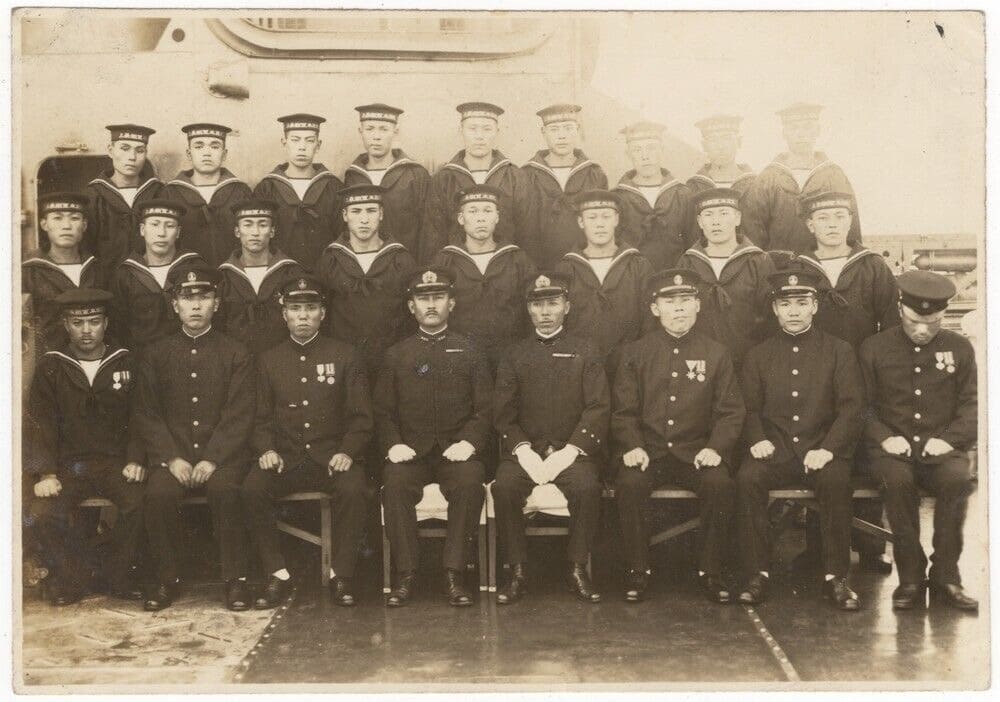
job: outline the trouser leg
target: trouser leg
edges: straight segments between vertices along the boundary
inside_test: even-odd
[[[422,496],[424,486],[429,482],[426,466],[420,462],[414,463],[386,464],[384,468],[382,498],[386,531],[389,541],[394,563],[398,571],[416,570],[418,563],[419,554],[417,537],[416,506]]]
[[[821,539],[825,572],[840,577],[847,577],[850,565],[850,536],[852,515],[852,493],[850,485],[850,463],[842,459],[833,458],[823,469],[809,473],[807,481],[811,482],[819,506]]]
[[[359,544],[364,528],[371,491],[367,477],[367,468],[362,464],[354,463],[349,470],[328,476],[325,482],[326,489],[332,496],[333,523],[332,566],[337,576],[347,578],[353,577],[356,565]]]
[[[504,461],[498,466],[496,479],[492,486],[492,495],[495,507],[495,515],[501,543],[505,551],[507,562],[513,564],[527,562],[527,548],[523,510],[535,484],[519,464],[513,461]]]
[[[99,493],[114,503],[119,510],[112,537],[112,555],[109,567],[108,579],[112,587],[123,590],[129,586],[129,574],[139,557],[139,553],[143,538],[143,506],[146,483],[127,483],[117,465],[104,470],[93,479]]]
[[[155,562],[156,572],[159,582],[167,584],[175,582],[178,578],[180,556],[184,535],[180,510],[185,489],[166,468],[156,468],[151,470],[148,477],[144,499],[144,518],[151,554]]]
[[[265,573],[269,574],[285,568],[285,560],[280,547],[280,539],[277,527],[278,515],[278,507],[276,501],[288,494],[297,491],[307,478],[305,474],[310,468],[306,466],[293,467],[286,473],[279,474],[273,470],[264,470],[254,466],[249,472],[241,485],[240,492],[243,515],[247,531],[256,549]]]
[[[919,584],[925,579],[927,560],[920,542],[919,503],[920,499],[914,476],[914,468],[909,460],[883,454],[872,457],[871,470],[882,495],[887,517],[893,534],[893,554],[901,584]]]
[[[445,568],[456,570],[464,570],[468,555],[466,547],[470,537],[477,530],[485,495],[483,483],[485,476],[485,467],[481,462],[474,460],[462,462],[442,462],[435,469],[436,479],[448,504],[446,536],[443,557],[443,564]]]
[[[247,576],[247,554],[246,531],[243,515],[240,488],[246,473],[246,466],[219,466],[205,484],[205,491],[211,514],[214,535],[220,555],[222,580],[227,581]]]
[[[961,584],[958,563],[963,547],[963,530],[967,509],[968,497],[972,489],[967,456],[955,453],[939,463],[919,466],[917,470],[928,491],[935,496],[933,548],[931,559],[930,579],[939,584]]]
[[[574,563],[586,563],[593,546],[598,529],[600,512],[601,487],[596,463],[584,457],[578,457],[576,461],[557,476],[553,482],[566,497],[570,514],[569,541],[567,552],[567,560]]]
[[[626,567],[631,570],[646,571],[649,567],[648,557],[649,545],[648,527],[645,507],[653,488],[657,481],[657,468],[653,465],[648,466],[646,471],[642,471],[638,468],[621,465],[618,469],[614,485],[615,497],[623,543]]]

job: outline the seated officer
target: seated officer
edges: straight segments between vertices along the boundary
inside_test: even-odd
[[[652,490],[665,483],[697,492],[700,503],[702,545],[698,568],[702,588],[710,601],[729,603],[730,591],[722,579],[723,562],[728,545],[728,535],[735,504],[735,488],[728,466],[743,424],[745,409],[729,351],[720,343],[693,329],[700,307],[697,287],[703,282],[694,271],[669,268],[653,276],[650,310],[662,327],[625,347],[613,387],[612,436],[623,458],[614,485],[624,543],[627,569],[624,596],[629,603],[642,600],[649,581],[648,536],[644,508]]]
[[[61,293],[54,302],[62,308],[63,322],[69,341],[62,349],[47,352],[40,361],[30,389],[24,425],[24,469],[34,482],[33,497],[26,506],[25,526],[38,542],[54,583],[49,593],[53,604],[64,605],[80,600],[89,579],[90,556],[86,536],[70,524],[71,516],[81,500],[96,495],[109,498],[120,510],[114,533],[112,558],[107,578],[111,595],[134,600],[141,596],[129,576],[141,535],[142,484],[145,479],[142,448],[130,431],[129,406],[133,386],[132,357],[128,350],[105,341],[111,295],[103,290],[77,288]]]
[[[536,333],[514,345],[500,362],[494,400],[495,425],[501,436],[503,458],[491,491],[496,504],[497,525],[512,569],[511,582],[497,595],[497,603],[509,605],[526,593],[526,546],[523,509],[534,486],[552,482],[567,498],[570,520],[568,584],[572,592],[583,601],[597,603],[602,598],[590,581],[586,565],[598,529],[601,492],[598,462],[605,450],[610,398],[601,354],[594,343],[564,332],[563,321],[570,308],[568,278],[555,272],[539,274],[527,289],[527,307]]]
[[[860,354],[861,369],[866,383],[870,408],[865,414],[864,434],[873,474],[880,486],[890,526],[895,536],[893,550],[901,583],[892,596],[894,609],[909,609],[924,602],[927,559],[920,544],[919,495],[917,485],[936,496],[930,588],[933,596],[954,608],[976,610],[978,602],[963,592],[958,567],[968,495],[972,490],[967,452],[974,446],[977,434],[977,369],[973,348],[967,338],[941,327],[948,301],[957,291],[950,280],[934,273],[911,270],[899,276],[901,325],[872,336],[862,343]]]
[[[485,469],[481,459],[490,435],[490,404],[492,384],[485,357],[465,337],[448,330],[448,317],[455,305],[451,274],[442,269],[419,269],[409,282],[407,306],[419,325],[418,332],[389,348],[373,394],[381,454],[388,459],[384,469],[383,503],[386,529],[397,572],[397,583],[386,599],[387,607],[405,606],[412,593],[418,560],[416,508],[426,484],[437,482],[448,504],[447,533],[444,550],[445,581],[449,604],[459,607],[473,603],[463,582],[467,537],[476,530],[483,503]]]
[[[744,457],[737,478],[739,502],[738,530],[746,583],[739,596],[740,603],[755,604],[765,600],[770,548],[768,515],[768,490],[805,484],[814,490],[818,501],[825,573],[825,594],[842,610],[859,610],[860,601],[847,582],[850,559],[850,535],[852,515],[851,464],[860,433],[865,390],[851,345],[812,326],[817,307],[818,273],[800,262],[770,274],[772,308],[782,330],[749,351],[744,360],[742,386],[747,406],[745,437],[750,453]]]
[[[144,608],[154,612],[170,605],[175,594],[184,538],[180,504],[187,491],[204,488],[212,516],[213,530],[222,561],[222,576],[226,583],[226,606],[235,611],[247,610],[249,602],[245,586],[246,547],[239,489],[249,462],[248,447],[254,420],[255,390],[251,359],[245,347],[213,328],[212,321],[219,304],[216,294],[219,272],[201,261],[180,267],[172,292],[174,309],[180,319],[181,328],[147,348],[139,364],[138,393],[133,420],[144,444],[150,470],[145,501],[146,524],[151,554],[158,570],[158,584],[147,593]]]
[[[258,609],[273,608],[284,598],[290,578],[280,549],[274,501],[292,492],[323,491],[332,495],[335,527],[331,581],[335,602],[346,607],[355,604],[352,582],[359,541],[364,524],[368,493],[363,457],[374,430],[367,379],[363,365],[350,345],[323,336],[318,332],[325,313],[325,297],[318,280],[311,276],[301,276],[282,287],[280,300],[290,337],[257,359],[257,411],[252,447],[257,463],[244,482],[242,490],[245,518],[268,576],[267,586],[254,605]]]

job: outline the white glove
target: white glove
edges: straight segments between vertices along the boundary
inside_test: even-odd
[[[570,444],[568,444],[560,450],[555,451],[546,458],[544,462],[548,472],[548,482],[550,482],[563,471],[572,465],[581,452],[580,449]]]
[[[475,452],[475,448],[468,440],[461,440],[454,443],[443,452],[443,457],[452,462],[461,462],[469,460]]]
[[[545,464],[540,455],[531,448],[530,444],[525,443],[520,446],[514,451],[520,465],[536,484],[542,484],[548,481],[544,479],[545,471]]]
[[[405,444],[396,444],[391,447],[388,452],[388,458],[391,463],[400,463],[410,461],[416,457],[416,453],[412,448]]]

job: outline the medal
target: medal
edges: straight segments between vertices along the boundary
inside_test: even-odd
[[[706,378],[705,374],[706,368],[706,362],[703,360],[697,362],[698,364],[697,368],[698,372],[697,379],[700,382],[704,382]]]
[[[956,368],[953,352],[948,351],[944,353],[945,357],[945,362],[947,365],[946,369],[948,373],[954,373]]]
[[[113,374],[113,389],[117,390],[121,389],[122,385],[121,380],[122,373],[116,370]]]
[[[936,363],[935,367],[939,370],[944,370],[945,366],[946,353],[942,352],[936,352],[935,355]]]
[[[317,376],[316,379],[319,382],[323,382],[325,379],[325,364],[317,364],[316,367]]]
[[[687,360],[686,362],[688,369],[686,376],[689,380],[694,380],[696,376],[696,370],[698,367],[698,361]]]

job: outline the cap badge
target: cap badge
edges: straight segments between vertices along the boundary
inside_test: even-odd
[[[790,286],[794,286],[798,285],[799,280],[797,276],[795,275],[790,275],[788,279],[788,283]]]
[[[540,288],[551,287],[551,280],[546,276],[542,275],[536,279],[535,287]]]
[[[196,272],[192,271],[190,271],[187,275],[187,280],[190,282],[194,282],[197,280],[197,276]]]
[[[682,275],[679,274],[674,276],[673,281],[674,285],[682,285],[683,283],[683,279]]]
[[[305,279],[300,278],[297,284],[299,289],[304,291],[307,287],[307,283]]]
[[[437,275],[434,271],[426,271],[422,276],[422,282],[426,284],[432,284],[438,282]]]

